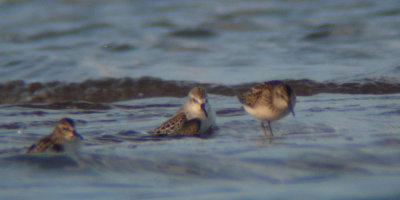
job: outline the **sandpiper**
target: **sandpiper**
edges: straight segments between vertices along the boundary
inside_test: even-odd
[[[209,104],[207,94],[205,89],[201,87],[194,87],[189,93],[187,102],[182,106],[180,108],[172,117],[155,129],[153,133],[160,135],[172,135],[189,136],[198,135],[208,132],[209,128],[213,126],[215,122],[215,114],[210,105]]]
[[[290,112],[295,117],[294,108],[296,101],[296,96],[293,90],[288,85],[281,81],[273,80],[275,81],[270,81],[257,85],[246,92],[238,95],[239,102],[243,104],[244,109],[250,114],[257,119],[261,121],[261,127],[263,131],[265,136],[268,137],[267,133],[264,126],[264,122],[267,121],[268,123],[271,138],[273,134],[271,126],[271,121],[279,120],[284,117]]]
[[[66,151],[66,145],[70,146],[71,143],[74,143],[83,139],[75,130],[75,126],[73,120],[69,118],[64,118],[58,121],[58,123],[51,134],[42,138],[37,142],[29,147],[26,152],[29,153],[53,152],[62,152]]]

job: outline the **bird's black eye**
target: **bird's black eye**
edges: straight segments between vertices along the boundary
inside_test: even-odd
[[[193,100],[192,98],[193,102],[198,103],[200,102],[196,101],[198,100],[193,98]]]

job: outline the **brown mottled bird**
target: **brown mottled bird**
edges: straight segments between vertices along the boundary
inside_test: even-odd
[[[257,119],[261,121],[261,127],[263,131],[265,136],[268,137],[263,122],[267,120],[271,137],[273,134],[270,122],[281,119],[291,112],[295,117],[294,108],[296,101],[296,96],[294,92],[290,86],[281,81],[274,81],[270,81],[263,83],[257,85],[246,92],[237,96],[241,104],[242,103],[245,110],[250,114]]]
[[[66,145],[70,145],[70,144],[83,139],[76,131],[75,133],[75,127],[74,122],[72,119],[68,118],[64,118],[58,121],[58,123],[51,134],[42,138],[37,142],[29,147],[26,152],[29,153],[53,152],[64,152],[66,147]]]
[[[174,135],[189,136],[202,134],[206,132],[210,127],[214,125],[215,119],[215,114],[210,105],[209,104],[207,94],[205,89],[200,87],[194,87],[189,93],[187,102],[169,119],[165,122],[155,129],[153,133],[157,135]]]

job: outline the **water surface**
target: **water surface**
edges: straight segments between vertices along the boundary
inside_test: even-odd
[[[266,199],[399,199],[400,173],[400,94],[399,28],[400,2],[392,0],[376,1],[345,0],[322,2],[312,0],[262,1],[132,1],[25,1],[3,0],[0,4],[0,146],[0,197],[6,199],[25,199],[29,198],[54,199],[88,198],[105,199],[165,198],[170,199]],[[296,117],[289,116],[272,124],[276,136],[272,139],[265,139],[256,120],[243,110],[235,95],[261,82],[275,79],[285,80],[297,92]],[[217,114],[217,125],[210,136],[181,138],[153,137],[147,133],[172,115],[185,100],[186,93],[195,85],[202,85],[209,92],[210,102]],[[27,155],[20,152],[42,136],[49,134],[58,120],[64,117],[76,119],[77,131],[85,138],[78,155]]]

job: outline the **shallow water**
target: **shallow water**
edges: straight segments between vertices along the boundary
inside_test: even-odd
[[[15,196],[23,198],[32,194],[19,192],[28,188],[37,195],[51,191],[49,198],[62,194],[64,198],[79,197],[100,196],[104,198],[121,197],[151,198],[155,197],[182,198],[194,197],[231,198],[249,197],[262,198],[266,195],[272,198],[355,198],[398,197],[400,155],[398,129],[400,95],[354,95],[320,94],[309,97],[299,97],[296,109],[296,118],[288,117],[272,124],[276,136],[273,140],[265,139],[259,128],[259,123],[239,108],[239,104],[234,97],[211,95],[210,101],[217,109],[218,127],[212,136],[204,138],[191,137],[187,138],[153,138],[144,133],[156,126],[177,109],[182,100],[177,98],[154,98],[121,102],[111,105],[111,109],[101,110],[63,109],[59,110],[10,106],[2,107],[0,115],[9,122],[3,122],[1,126],[2,159],[0,163],[2,176],[1,188],[6,189],[2,194],[8,197]],[[30,156],[9,151],[14,148],[27,146],[41,135],[50,131],[55,120],[67,116],[77,119],[77,129],[86,138],[78,157],[64,155]],[[64,187],[68,187],[68,196]]]
[[[395,199],[400,197],[400,126],[399,41],[399,25],[400,5],[398,1],[331,1],[323,3],[311,0],[297,1],[146,1],[22,1],[0,0],[0,174],[0,197],[6,199],[24,199],[34,197],[44,199],[94,198],[99,199],[121,198],[218,199],[367,199]],[[285,79],[297,93],[296,117],[289,116],[272,124],[275,135],[274,139],[265,139],[256,120],[247,114],[234,96],[236,92],[244,91],[258,82],[274,79]],[[152,137],[146,133],[156,127],[179,108],[190,88],[199,84],[207,88],[212,106],[217,112],[217,125],[211,136],[182,138]],[[85,138],[78,155],[26,155],[19,152],[41,137],[51,132],[55,123],[65,116],[76,120],[77,131]]]

